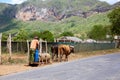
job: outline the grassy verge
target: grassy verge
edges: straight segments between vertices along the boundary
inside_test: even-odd
[[[70,54],[70,60],[78,59],[91,57],[92,56],[96,56],[109,54],[113,54],[119,52],[120,52],[120,49],[110,49],[108,50],[100,50],[96,51],[84,52],[75,53],[74,55],[74,52],[71,56]]]
[[[15,53],[11,55],[11,58],[9,54],[4,53],[3,55],[2,53],[2,64],[7,64],[5,65],[10,64],[23,64],[27,63],[27,55],[22,53]]]
[[[83,58],[87,58],[92,56],[96,56],[108,54],[113,54],[117,52],[120,52],[120,49],[111,49],[107,50],[103,50],[93,51],[87,52],[89,51],[85,52],[82,52],[70,54],[69,59],[70,60],[74,60]],[[12,55],[10,60],[9,58],[9,54],[2,54],[2,64],[5,65],[9,65],[13,64],[11,65],[16,64],[27,64],[27,54],[19,53],[15,53],[13,54]]]

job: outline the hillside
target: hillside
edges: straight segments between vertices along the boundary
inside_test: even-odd
[[[11,23],[5,27],[4,28],[5,31],[12,33],[18,32],[20,30],[18,29],[23,29],[29,31],[27,32],[41,31],[48,30],[50,31],[56,36],[65,31],[69,31],[74,33],[77,36],[83,36],[85,37],[88,31],[91,30],[92,27],[97,24],[108,25],[109,23],[109,21],[107,17],[107,13],[99,13],[101,14],[96,14],[91,16],[87,18],[79,17],[75,16],[65,19],[61,20],[63,21],[56,22],[52,22],[38,21],[25,21],[27,22],[17,20],[15,19],[11,21]],[[12,27],[12,29],[10,28],[8,27]],[[1,28],[0,31],[2,31]]]
[[[85,0],[87,1],[81,0],[73,0],[75,1],[71,0],[44,0],[46,1],[40,0],[28,0],[28,1],[22,4],[17,6],[18,10],[19,10],[17,14],[16,13],[16,18],[24,21],[34,20],[38,20],[53,21],[58,21],[63,19],[66,18],[73,16],[83,17],[85,18],[92,14],[92,13],[99,12],[97,13],[101,12],[105,12],[109,10],[109,7],[110,5],[104,2],[101,2],[97,0]]]
[[[40,0],[28,0],[22,4],[16,5],[5,4],[1,3],[0,6],[3,6],[1,7],[0,8],[0,32],[13,33],[15,33],[19,31],[19,29],[23,29],[29,32],[40,31],[48,30],[50,31],[56,36],[65,31],[69,31],[74,33],[75,35],[80,37],[81,36],[86,37],[87,32],[95,25],[97,24],[108,25],[109,23],[109,19],[108,21],[107,15],[111,7],[110,5],[104,2],[101,2],[97,0],[58,0],[44,0],[46,1]]]
[[[105,12],[109,10],[109,7],[110,5],[104,2],[101,2],[97,0],[84,0],[86,1],[82,0],[73,0],[75,1],[71,0],[44,0],[46,1],[40,0],[27,0],[27,1],[19,5],[15,5],[5,4],[1,3],[0,6],[1,6],[0,9],[0,13],[3,13],[1,14],[0,15],[1,16],[5,16],[11,19],[11,18],[15,18],[23,21],[31,21],[35,20],[52,21],[57,21],[61,20],[65,18],[68,18],[72,16],[84,17],[85,18],[93,14],[94,13],[99,12],[97,13],[101,12]],[[3,19],[5,18],[0,18]]]

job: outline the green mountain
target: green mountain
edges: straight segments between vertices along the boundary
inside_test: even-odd
[[[40,31],[48,30],[50,31],[56,36],[65,31],[69,31],[73,33],[77,36],[83,36],[85,37],[88,31],[90,31],[93,26],[96,25],[102,24],[103,25],[108,25],[109,23],[109,19],[107,17],[108,12],[104,13],[102,13],[89,16],[91,17],[85,18],[81,17],[73,16],[69,18],[63,19],[62,21],[56,22],[52,22],[48,21],[50,22],[40,21],[22,21],[15,19],[12,20],[11,23],[10,23],[5,27],[4,28],[4,29],[6,32],[15,33],[19,31],[19,29],[23,29],[28,31],[28,33],[31,32],[38,31],[42,32]]]
[[[108,4],[104,2],[101,2],[97,0],[43,0],[28,0],[22,4],[16,5],[5,4],[1,3],[0,6],[0,32],[11,33],[15,33],[19,31],[19,29],[23,29],[27,31],[30,33],[36,31],[43,31],[48,30],[50,31],[56,36],[65,31],[69,31],[74,33],[77,36],[86,36],[86,34],[93,26],[97,24],[107,25],[109,24],[109,20],[107,17],[107,13],[108,15],[110,8],[111,10],[111,5]]]
[[[66,11],[66,12],[78,10],[87,11],[93,9],[104,7],[108,7],[110,5],[104,2],[101,2],[97,0],[43,0],[45,1],[41,0],[28,0],[27,2],[23,3],[21,7],[23,7],[24,4],[24,8],[26,6],[31,5],[35,6],[39,8],[44,8],[42,7],[47,8],[54,8],[57,12],[61,12]]]

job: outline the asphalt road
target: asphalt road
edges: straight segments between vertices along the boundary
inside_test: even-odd
[[[0,76],[0,80],[120,80],[120,53],[115,53],[117,54],[112,54],[100,56],[88,58],[86,59],[82,59],[69,62],[64,62],[60,63],[47,66],[33,70],[26,71],[12,74],[3,76]]]

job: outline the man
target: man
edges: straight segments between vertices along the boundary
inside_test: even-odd
[[[31,40],[30,48],[30,52],[29,61],[29,65],[33,64],[34,60],[34,57],[35,51],[39,49],[39,44],[38,37],[36,35],[32,41]]]

